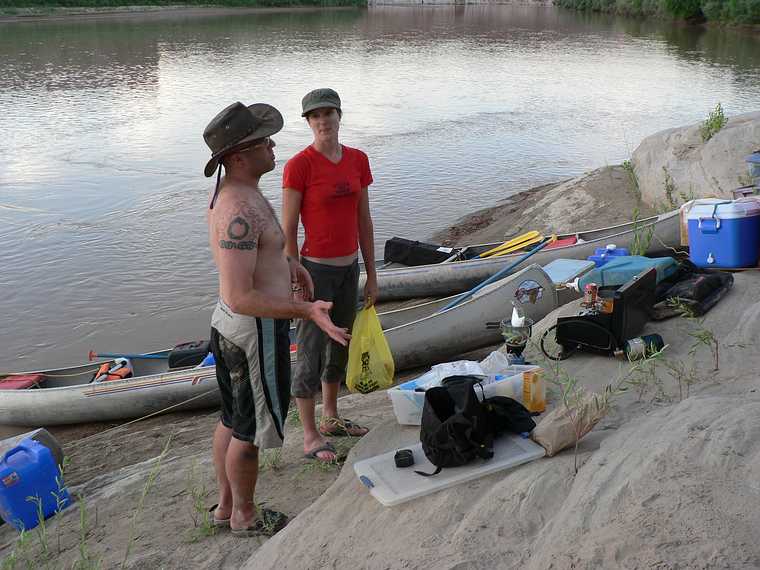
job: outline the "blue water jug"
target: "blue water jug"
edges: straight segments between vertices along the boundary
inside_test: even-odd
[[[46,519],[70,504],[70,496],[64,485],[52,452],[45,446],[32,439],[23,439],[21,443],[4,454],[0,463],[0,517],[19,531],[34,529],[40,523],[39,512]]]
[[[610,260],[617,256],[628,256],[630,252],[625,248],[618,248],[613,244],[609,244],[603,248],[595,248],[595,253],[587,258],[588,261],[593,261],[597,267],[601,267]]]

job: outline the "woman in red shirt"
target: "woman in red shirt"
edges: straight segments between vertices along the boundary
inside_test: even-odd
[[[287,255],[295,258],[299,255],[297,240],[299,217],[304,227],[305,239],[300,252],[302,265],[309,271],[314,283],[313,298],[333,303],[331,316],[336,326],[350,328],[355,317],[359,280],[358,252],[360,248],[366,266],[365,305],[372,305],[377,296],[377,280],[374,265],[374,235],[369,206],[368,187],[373,181],[368,159],[365,152],[339,144],[339,131],[342,115],[340,98],[333,89],[315,89],[302,99],[302,113],[313,133],[313,143],[288,161],[284,169],[282,215]],[[345,379],[348,349],[330,339],[309,321],[300,321],[297,329],[298,357],[293,375],[291,392],[296,402],[304,429],[304,453],[306,457],[322,461],[335,461],[335,449],[325,436],[363,436],[368,429],[338,415],[337,396],[340,385]],[[322,388],[323,417],[318,429],[315,422],[315,395]]]

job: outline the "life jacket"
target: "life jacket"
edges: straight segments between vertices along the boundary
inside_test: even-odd
[[[118,358],[113,361],[113,363],[107,362],[100,365],[91,382],[94,383],[98,383],[106,381],[123,379],[132,377],[133,371],[131,364],[127,358]]]

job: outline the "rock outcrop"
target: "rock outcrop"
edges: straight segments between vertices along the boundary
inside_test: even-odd
[[[760,112],[753,112],[729,118],[725,126],[704,143],[700,131],[701,123],[667,130],[646,137],[633,153],[632,162],[643,201],[651,206],[668,209],[689,199],[710,196],[732,198],[732,190],[750,183],[745,158],[760,147]]]

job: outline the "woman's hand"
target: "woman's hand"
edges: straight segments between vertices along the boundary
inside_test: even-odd
[[[314,291],[314,287],[313,282],[309,273],[300,263],[300,262],[292,257],[288,256],[288,261],[290,272],[291,283],[294,295],[300,292],[304,301],[310,301],[313,299]]]
[[[378,293],[377,279],[376,274],[368,274],[366,280],[364,291],[364,304],[365,308],[369,307],[374,305],[377,299]]]

